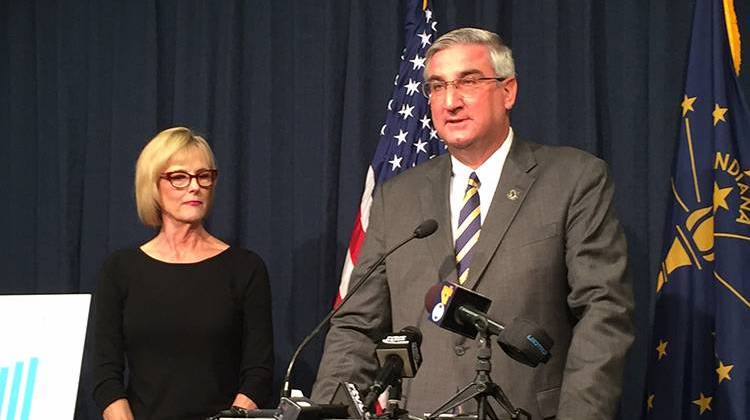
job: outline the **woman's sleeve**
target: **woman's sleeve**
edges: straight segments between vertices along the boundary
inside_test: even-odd
[[[124,373],[123,330],[123,306],[125,295],[121,285],[117,283],[118,273],[117,254],[109,257],[103,266],[94,296],[94,365],[93,369],[94,383],[93,398],[102,411],[115,400],[126,397],[123,377]]]
[[[242,360],[240,370],[240,392],[252,399],[259,407],[263,407],[270,403],[274,358],[271,307],[271,293],[267,270],[262,260],[253,253],[253,261],[249,281],[243,297],[243,321]]]

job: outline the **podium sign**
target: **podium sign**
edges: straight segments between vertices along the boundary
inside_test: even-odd
[[[28,420],[52,418],[59,419],[72,419],[74,414],[90,301],[90,294],[69,295],[10,295],[0,296],[0,420]]]

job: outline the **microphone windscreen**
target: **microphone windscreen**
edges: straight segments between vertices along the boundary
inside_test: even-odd
[[[555,342],[552,339],[540,326],[529,320],[522,318],[516,318],[509,324],[508,324],[498,338],[498,343],[511,357],[520,362],[528,365],[534,367],[541,363],[546,363],[551,356],[550,350]]]
[[[411,339],[415,342],[416,342],[417,346],[421,346],[422,340],[422,334],[418,327],[412,326],[407,326],[401,329],[401,333],[403,333],[411,335]]]
[[[437,283],[430,287],[425,295],[424,303],[427,314],[431,313],[436,302],[439,302],[439,298],[442,287],[442,283]]]
[[[414,232],[414,236],[419,239],[424,238],[432,234],[436,231],[438,227],[438,222],[434,219],[427,219],[421,223],[417,227]]]
[[[387,365],[393,365],[388,361],[394,356],[401,360],[401,365],[398,369],[402,377],[413,377],[418,369],[422,362],[422,358],[420,350],[422,339],[422,332],[416,327],[412,326],[408,326],[403,328],[398,332],[387,335],[376,343],[375,353],[381,370]]]

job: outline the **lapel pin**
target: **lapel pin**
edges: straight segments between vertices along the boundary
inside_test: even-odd
[[[509,200],[514,201],[518,199],[520,194],[519,193],[516,189],[513,189],[509,190],[506,196]]]

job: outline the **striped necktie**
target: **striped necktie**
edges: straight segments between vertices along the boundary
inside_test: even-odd
[[[479,179],[474,171],[470,175],[458,221],[457,238],[455,242],[456,259],[458,272],[458,280],[461,285],[467,280],[472,257],[474,245],[478,242],[479,238],[481,225],[480,210],[480,199],[478,191],[480,184]]]

